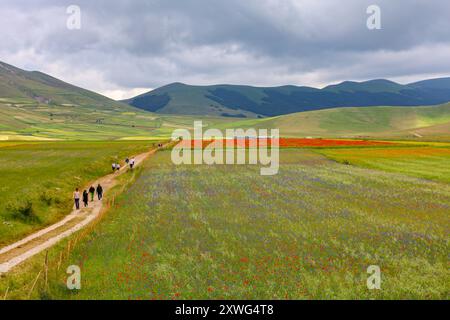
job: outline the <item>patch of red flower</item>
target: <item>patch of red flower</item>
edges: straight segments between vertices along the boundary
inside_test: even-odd
[[[193,149],[196,148],[201,145],[203,149],[211,143],[212,143],[212,140],[183,140],[177,145],[180,147],[189,148]]]
[[[280,138],[280,147],[323,147],[346,146],[380,146],[393,145],[393,143],[380,141],[360,140],[350,140],[328,139],[317,139],[295,138]]]
[[[361,140],[350,140],[309,138],[279,138],[279,147],[283,148],[308,147],[317,147],[360,146],[381,146],[394,145],[394,143],[381,141]],[[227,145],[247,148],[257,146],[271,146],[271,139],[265,139],[247,138],[245,139],[237,139],[231,140],[223,139],[221,145],[219,140],[183,140],[179,145],[188,148],[195,148],[201,145],[202,149],[214,142],[218,148],[220,145],[225,148]]]

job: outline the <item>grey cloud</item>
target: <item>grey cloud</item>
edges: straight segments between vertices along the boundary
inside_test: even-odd
[[[396,78],[450,73],[450,66],[445,57],[450,47],[450,3],[446,0],[413,0],[407,1],[377,0],[296,0],[221,0],[86,1],[73,1],[41,0],[33,1],[1,0],[0,11],[4,24],[0,31],[2,41],[0,60],[18,63],[20,68],[30,66],[44,71],[51,70],[66,81],[82,79],[83,83],[75,84],[101,91],[110,86],[114,89],[151,88],[175,81],[202,83],[219,83],[228,82],[261,85],[300,84],[309,85],[349,79],[353,80],[384,77]],[[77,3],[82,9],[82,30],[70,31],[65,28],[66,6]],[[366,8],[375,1],[382,9],[382,30],[371,31],[366,28]],[[91,81],[82,75],[87,69],[99,76]]]

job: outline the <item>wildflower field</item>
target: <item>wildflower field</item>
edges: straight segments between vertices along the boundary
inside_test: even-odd
[[[279,174],[274,176],[260,176],[258,166],[228,165],[192,165],[176,166],[171,163],[169,150],[158,153],[145,164],[138,179],[127,191],[117,198],[113,207],[92,231],[79,239],[64,264],[81,266],[82,289],[74,293],[65,287],[66,270],[52,271],[46,297],[65,299],[376,299],[449,299],[450,273],[448,269],[450,192],[447,151],[424,151],[428,156],[409,158],[411,171],[400,163],[395,170],[398,158],[391,157],[392,166],[386,170],[364,167],[364,163],[348,164],[359,160],[364,152],[387,163],[388,152],[378,147],[374,149],[281,149]],[[371,265],[379,265],[382,275],[381,290],[367,289],[367,268]],[[424,179],[416,167],[431,164],[435,167],[425,169],[443,168],[439,180]],[[332,157],[349,160],[345,165]],[[409,151],[414,154],[421,148],[415,147]]]

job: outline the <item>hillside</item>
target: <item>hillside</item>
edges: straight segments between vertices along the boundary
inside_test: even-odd
[[[50,139],[73,140],[115,140],[119,139],[136,140],[149,139],[163,137],[169,137],[175,128],[191,128],[198,117],[174,115],[170,116],[160,115],[138,110],[123,110],[119,108],[112,110],[94,109],[88,106],[30,104],[9,100],[0,100],[0,141],[5,140],[45,140]],[[231,118],[201,117],[206,125],[214,126],[235,120]]]
[[[444,105],[419,107],[363,107],[341,108],[304,112],[262,119],[243,120],[233,123],[234,127],[251,128],[279,128],[281,136],[290,137],[337,137],[392,138],[422,140],[438,139],[450,141],[450,102]]]
[[[111,110],[115,108],[121,108],[126,110],[130,110],[129,106],[123,104],[91,91],[80,88],[64,82],[41,72],[37,71],[26,71],[4,63],[0,61],[0,98],[4,101],[9,101],[14,100],[29,103],[33,103],[51,105],[64,105],[87,106],[97,109]]]
[[[124,101],[132,106],[153,112],[169,114],[210,115],[233,117],[251,118],[282,115],[291,113],[340,107],[371,106],[387,105],[394,106],[410,106],[433,105],[450,102],[450,78],[442,78],[423,81],[405,85],[382,79],[362,82],[346,81],[336,85],[331,85],[321,89],[293,86],[269,87],[258,87],[234,85],[193,86],[180,83],[174,83]]]
[[[175,127],[191,127],[194,120],[189,117],[172,116],[168,117],[153,114],[113,100],[95,93],[66,83],[43,73],[35,71],[25,71],[5,63],[0,62],[0,140],[34,140],[57,139],[82,140],[131,139],[146,139],[154,137],[169,136]],[[233,119],[216,119],[212,118],[204,122],[212,123],[228,121]]]
[[[200,86],[191,86],[180,83],[174,83],[169,85],[165,86],[123,102],[127,103],[135,107],[153,112],[169,114],[206,115],[212,115],[234,117],[257,117],[257,114],[252,111],[234,107],[227,104],[218,102],[218,97],[215,97],[211,92],[225,90],[229,87],[234,93],[237,100],[237,95],[246,96],[250,96],[256,99],[262,98],[257,88],[243,86],[210,86],[206,87]],[[252,101],[247,99],[242,103],[252,104]]]

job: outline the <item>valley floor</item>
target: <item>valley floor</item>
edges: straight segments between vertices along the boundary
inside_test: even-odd
[[[50,267],[48,284],[41,277],[30,297],[68,299],[407,299],[448,299],[450,273],[448,269],[450,193],[447,150],[439,157],[434,156],[417,158],[417,165],[433,160],[433,168],[440,168],[440,177],[427,179],[415,173],[415,166],[410,170],[392,160],[388,171],[365,167],[361,162],[350,165],[364,149],[354,148],[340,151],[356,154],[346,163],[338,163],[342,158],[335,149],[285,149],[281,151],[280,173],[274,176],[260,176],[258,166],[173,166],[169,151],[158,153],[145,164],[140,176],[132,186],[116,200],[115,205],[91,231],[79,235],[69,243],[64,243],[50,251]],[[28,278],[13,273],[0,281],[0,293],[8,288],[10,298],[26,296],[42,263],[42,255],[22,268],[28,272]],[[67,265],[80,265],[82,274],[82,289],[76,292],[70,291],[65,286]],[[382,273],[381,290],[368,290],[366,283],[370,264],[379,266]],[[384,167],[390,161],[383,155]],[[395,172],[395,165],[403,169]]]

